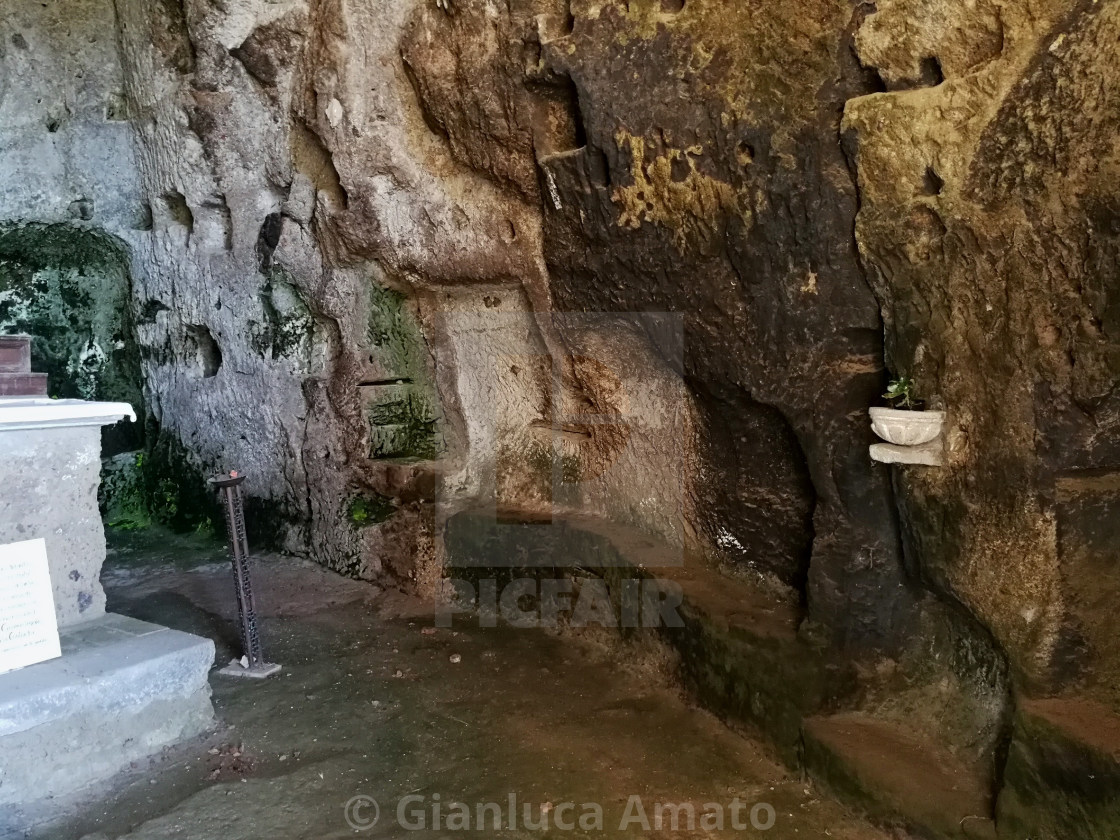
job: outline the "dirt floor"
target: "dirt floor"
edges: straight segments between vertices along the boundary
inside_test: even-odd
[[[281,674],[261,682],[211,675],[219,727],[213,734],[169,750],[148,765],[137,767],[42,838],[239,840],[250,838],[550,837],[610,838],[741,837],[886,840],[884,835],[776,764],[758,742],[732,731],[682,697],[647,644],[625,645],[510,628],[485,629],[460,616],[453,629],[435,629],[432,606],[331,574],[309,562],[269,555],[258,558],[255,570],[267,657],[284,665]],[[221,665],[237,650],[232,585],[222,546],[150,533],[115,539],[103,576],[112,610],[214,638]],[[469,822],[453,803],[468,803]],[[493,829],[494,811],[500,811],[500,830]]]

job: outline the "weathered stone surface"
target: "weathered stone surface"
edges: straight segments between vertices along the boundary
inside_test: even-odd
[[[7,5],[0,27],[0,119],[4,139],[0,146],[0,221],[31,220],[50,222],[77,221],[128,228],[144,225],[140,183],[133,150],[133,133],[121,65],[117,56],[116,17],[112,0],[46,5],[21,0]]]
[[[1018,710],[998,807],[1000,837],[1009,839],[1078,837],[1093,840],[1115,837],[1120,828],[1120,802],[1115,795],[1120,783],[1120,718],[1099,703],[1060,699],[1024,702]]]
[[[673,538],[698,541],[808,592],[819,618],[842,637],[888,645],[904,605],[884,472],[866,460],[867,430],[850,415],[878,390],[877,313],[848,236],[856,193],[842,153],[812,131],[835,125],[840,101],[867,81],[828,33],[847,31],[852,16],[838,3],[818,25],[755,18],[740,38],[707,44],[703,33],[716,11],[697,4],[679,18],[607,8],[598,17],[561,3],[527,3],[490,20],[481,6],[363,9],[245,8],[238,12],[122,2],[119,62],[140,152],[136,164],[152,219],[149,232],[105,221],[131,248],[136,327],[155,426],[149,444],[162,464],[204,470],[235,467],[251,475],[249,489],[291,549],[315,543],[329,565],[364,576],[376,576],[382,558],[414,555],[431,537],[416,538],[433,485],[430,466],[390,463],[410,454],[444,461],[440,500],[450,511],[487,495],[527,505],[561,502],[535,475],[570,457],[579,492],[562,501],[611,513]],[[507,377],[505,418],[496,426],[482,418],[496,407],[484,397],[500,357],[439,311],[490,310],[493,301],[507,322],[506,355],[548,358],[561,340],[594,347],[594,364],[563,360],[560,391],[553,394],[538,363],[507,365],[535,374]],[[733,57],[729,69],[697,73],[691,111],[670,115],[655,84],[644,98],[619,99],[603,48],[617,37],[651,70],[719,49]],[[543,316],[554,293],[565,310],[686,310],[683,333],[667,341],[652,324],[607,329],[558,325]],[[768,40],[790,22],[808,50],[796,89],[779,95],[785,72],[765,56]],[[394,522],[356,530],[346,516],[348,501],[364,492],[396,500]],[[580,197],[565,178],[586,156],[596,181],[614,171],[620,188]],[[397,381],[410,392],[408,418],[388,418],[374,394]],[[822,189],[805,205],[789,164],[807,160]],[[795,215],[777,211],[772,233],[759,234],[766,191],[777,208],[799,207]],[[579,417],[622,413],[627,430],[584,424]],[[418,447],[410,439],[441,417],[447,428]],[[663,207],[654,214],[636,197],[647,181]],[[819,295],[815,277],[826,264],[840,279]],[[658,152],[674,122],[696,126]],[[701,291],[688,278],[699,272],[724,279]],[[543,245],[540,176],[547,187],[547,243]],[[738,244],[721,255],[711,248],[725,231]],[[899,596],[874,600],[870,593],[886,581]],[[423,390],[434,356],[438,394]],[[587,217],[588,231],[569,229],[577,209]],[[493,84],[466,87],[465,79],[488,75]],[[772,64],[760,80],[749,69],[757,62]],[[597,244],[581,255],[573,234]],[[838,372],[848,390],[831,387]]]
[[[63,657],[0,676],[0,745],[3,749],[0,772],[0,831],[6,836],[18,836],[85,787],[109,777],[131,763],[155,753],[168,744],[197,735],[214,724],[207,677],[214,658],[214,645],[210,640],[111,613],[60,634]]]
[[[808,719],[804,728],[806,765],[813,779],[861,804],[871,815],[888,824],[896,824],[927,838],[995,838],[986,773],[930,742],[918,741],[905,729],[856,715],[838,715]]]
[[[258,530],[347,574],[434,589],[442,572],[444,524],[468,506],[601,515],[645,530],[699,558],[787,589],[802,629],[859,677],[837,703],[935,738],[996,780],[1013,692],[1070,688],[1115,708],[1120,651],[1111,632],[1120,429],[1116,214],[1117,4],[923,0],[758,2],[591,0],[207,3],[127,0],[42,5],[21,0],[0,25],[2,146],[0,223],[101,231],[123,244],[149,429],[150,482],[202,508],[201,472],[242,469]],[[866,415],[891,371],[949,409],[943,466],[875,465]],[[718,672],[695,666],[694,684],[720,683]],[[793,718],[769,716],[784,743]],[[68,70],[86,62],[98,69],[84,82]],[[731,669],[724,687],[757,679]]]
[[[544,46],[544,66],[571,78],[577,89],[586,148],[540,159],[544,181],[555,186],[559,200],[546,201],[545,254],[558,307],[571,309],[678,311],[684,314],[683,374],[704,416],[704,470],[693,478],[706,537],[725,554],[806,589],[811,613],[841,638],[859,644],[889,644],[907,611],[885,471],[865,457],[872,438],[857,410],[873,400],[881,385],[877,308],[849,236],[856,208],[856,189],[834,135],[843,99],[867,89],[867,80],[848,54],[843,36],[853,19],[847,4],[824,4],[813,21],[775,5],[768,16],[697,1],[678,15],[663,14],[655,4],[605,5],[594,15],[577,14],[572,34]],[[788,44],[788,67],[769,50],[778,38]]]
[[[999,50],[991,49],[992,7],[980,3],[949,18],[944,4],[883,3],[859,31],[860,57],[888,80],[912,79],[923,54],[941,67],[941,77],[912,90],[875,94],[847,102],[844,124],[857,161],[862,201],[855,233],[884,313],[889,365],[914,377],[925,395],[940,394],[953,413],[947,469],[907,473],[899,486],[910,554],[924,577],[962,601],[993,631],[1025,682],[1053,687],[1087,668],[1115,669],[1113,645],[1101,636],[1093,599],[1081,584],[1088,568],[1112,567],[1114,551],[1093,533],[1108,515],[1108,490],[1098,497],[1087,477],[1109,475],[1117,468],[1115,387],[1118,337],[1111,313],[1116,288],[1110,214],[1114,189],[1105,174],[1113,164],[1116,12],[1114,5],[1032,3],[998,11]],[[890,42],[885,33],[907,33]]]
[[[105,595],[99,577],[105,554],[104,533],[96,502],[100,473],[100,427],[84,427],[0,432],[3,459],[0,463],[0,484],[5,490],[0,496],[0,544],[40,538],[45,538],[57,620],[61,628],[102,616],[105,609]]]

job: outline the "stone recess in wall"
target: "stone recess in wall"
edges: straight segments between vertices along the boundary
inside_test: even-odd
[[[142,411],[143,405],[139,354],[133,340],[131,309],[131,273],[126,242],[114,236],[75,224],[0,223],[0,333],[25,333],[31,335],[33,368],[48,374],[48,394],[53,397],[126,402]],[[142,435],[136,424],[121,424],[105,432],[109,455],[138,445]]]
[[[545,254],[555,306],[574,311],[665,311],[682,313],[684,352],[679,367],[700,415],[699,468],[689,478],[701,511],[696,526],[717,557],[795,587],[817,621],[841,643],[889,647],[898,638],[906,611],[871,594],[899,590],[903,577],[888,477],[865,457],[871,436],[861,415],[881,390],[884,375],[878,306],[850,236],[859,199],[834,123],[847,98],[871,91],[871,83],[843,44],[851,10],[833,5],[810,27],[790,5],[761,16],[740,6],[696,2],[673,14],[658,3],[608,4],[596,15],[579,16],[570,37],[542,45],[545,70],[574,80],[587,148],[542,158]],[[875,564],[855,561],[864,552],[875,555]]]
[[[445,449],[441,426],[443,417],[429,367],[427,346],[404,295],[372,283],[369,294],[368,338],[371,350],[370,366],[379,373],[376,378],[363,381],[359,387],[360,399],[368,424],[370,439],[369,457],[375,459],[435,460]]]

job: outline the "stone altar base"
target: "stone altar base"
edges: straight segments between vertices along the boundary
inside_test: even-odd
[[[60,627],[86,622],[104,614],[105,596],[98,577],[106,555],[104,532],[97,505],[97,490],[100,480],[101,431],[99,421],[85,425],[24,429],[14,425],[7,415],[20,416],[20,401],[0,398],[0,544],[45,538],[57,618]],[[61,405],[54,410],[74,407]],[[36,401],[27,401],[31,409]]]
[[[111,613],[90,622],[61,630],[62,657],[0,675],[0,837],[6,837],[57,816],[56,811],[74,794],[177,741],[205,732],[214,722],[207,676],[215,655],[213,641]]]
[[[169,744],[205,731],[214,722],[207,677],[215,655],[212,641],[121,616],[104,613],[105,596],[99,579],[106,548],[97,505],[97,489],[100,476],[100,427],[136,415],[128,404],[44,399],[33,397],[0,397],[0,543],[44,539],[62,656],[0,675],[0,839],[52,820],[77,802],[79,793]],[[28,339],[20,337],[3,342],[9,366],[27,370]]]

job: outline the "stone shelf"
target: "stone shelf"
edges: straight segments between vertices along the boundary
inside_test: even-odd
[[[1094,840],[1115,838],[1120,827],[1120,804],[1116,792],[1120,787],[1120,718],[1113,707],[1087,697],[1070,697],[1020,700],[1016,708],[1013,735],[997,807],[1002,837],[1055,837]]]
[[[963,760],[944,747],[903,726],[857,713],[842,713],[834,716],[809,718],[804,725],[804,759],[809,776],[824,787],[861,805],[872,817],[889,824],[901,825],[922,837],[961,840],[996,840],[992,811],[990,774],[982,764]]]
[[[872,460],[889,464],[913,464],[931,466],[943,466],[943,446],[940,440],[936,440],[929,443],[915,446],[903,446],[887,443],[878,443],[870,446],[870,455]]]

